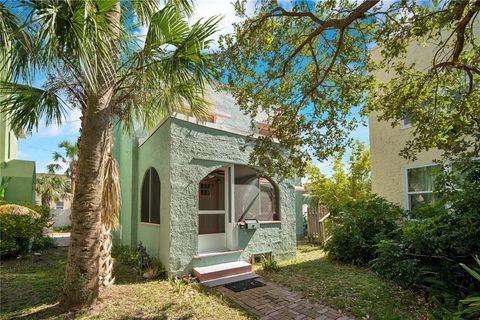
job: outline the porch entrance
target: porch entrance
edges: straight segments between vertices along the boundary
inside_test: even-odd
[[[203,253],[225,251],[227,247],[226,226],[228,223],[227,219],[228,197],[227,198],[229,181],[228,174],[228,168],[221,168],[213,171],[201,180],[199,184],[199,207],[198,252]]]

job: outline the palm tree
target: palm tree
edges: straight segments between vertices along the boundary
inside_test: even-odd
[[[69,183],[61,176],[53,174],[43,174],[36,177],[35,189],[36,193],[40,196],[42,206],[50,208],[52,203],[60,200],[68,198],[71,196]]]
[[[15,33],[8,35],[0,22],[0,33],[14,44],[11,51],[19,49],[2,62],[7,65],[12,81],[0,84],[0,98],[5,100],[2,108],[14,127],[29,132],[36,128],[41,120],[49,124],[62,122],[65,114],[73,109],[81,110],[81,129],[78,143],[79,153],[71,216],[72,230],[64,283],[60,304],[63,309],[72,310],[94,303],[98,296],[100,281],[99,267],[101,256],[99,241],[103,230],[108,230],[118,222],[119,200],[118,177],[114,176],[117,169],[111,152],[113,119],[119,119],[126,131],[131,130],[133,123],[138,122],[149,128],[168,111],[187,111],[198,117],[203,116],[209,107],[203,96],[205,87],[213,81],[215,74],[208,51],[219,19],[215,17],[189,25],[186,17],[192,14],[193,6],[190,0],[164,0],[164,8],[159,8],[159,0],[45,0],[41,1],[23,0],[13,10],[25,10],[14,17],[28,38],[25,42]],[[34,72],[42,72],[49,75],[47,82],[41,87],[31,87]],[[20,66],[9,63],[28,49],[28,59],[23,59]],[[140,26],[147,26],[148,30],[144,39],[137,34]],[[23,84],[13,80],[23,77]]]
[[[59,143],[58,147],[64,151],[60,152],[56,151],[53,154],[53,159],[54,163],[49,164],[47,167],[49,174],[55,174],[58,170],[63,170],[65,175],[70,178],[71,190],[72,195],[75,189],[75,185],[76,169],[78,158],[78,153],[79,153],[77,144],[73,144],[66,140]]]

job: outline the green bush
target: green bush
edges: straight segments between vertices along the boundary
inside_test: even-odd
[[[264,255],[262,261],[262,267],[264,271],[269,272],[276,272],[280,269],[276,260],[274,259],[272,254],[267,254],[269,255]]]
[[[145,246],[140,242],[137,248],[133,249],[127,245],[121,245],[115,244],[112,248],[112,256],[122,263],[128,265],[133,266],[137,271],[140,275],[147,274],[149,278],[165,278],[167,274],[166,270],[159,259],[150,257],[146,251]]]
[[[331,231],[331,237],[325,246],[328,256],[336,260],[357,265],[367,265],[370,261],[376,257],[376,245],[382,240],[393,238],[396,229],[404,216],[404,211],[399,207],[390,203],[383,199],[375,196],[364,200],[355,200],[347,202],[343,207],[343,211],[339,213],[332,218]]]
[[[475,292],[477,293],[470,294],[466,299],[460,300],[458,310],[455,314],[455,319],[480,319],[480,292]],[[478,257],[474,257],[478,268],[471,268],[462,263],[459,265],[478,283],[480,283],[480,260]]]
[[[42,206],[28,206],[30,207],[14,205],[2,205],[0,208],[0,255],[4,257],[28,254],[33,250],[38,250],[47,248],[53,246],[53,242],[51,239],[44,237],[43,232],[46,227],[49,216],[48,209],[46,212]],[[38,212],[30,208],[37,208]]]
[[[134,266],[136,265],[137,257],[137,252],[129,246],[127,245],[122,245],[114,244],[112,248],[112,253],[111,251],[112,257],[113,257],[117,259],[122,263],[127,265]]]
[[[423,207],[412,213],[413,219],[399,228],[394,239],[379,242],[377,251],[378,257],[373,261],[372,268],[381,275],[407,286],[416,286],[427,291],[432,298],[449,310],[454,310],[458,303],[459,299],[463,299],[473,292],[480,291],[480,285],[472,280],[458,264],[462,262],[474,267],[475,263],[473,256],[480,252],[480,166],[478,162],[464,165],[460,175],[456,173],[444,173],[437,181],[438,195],[435,205]]]

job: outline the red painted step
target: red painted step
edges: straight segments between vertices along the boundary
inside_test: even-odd
[[[252,271],[252,267],[250,263],[243,261],[233,262],[225,263],[203,267],[198,267],[193,269],[194,276],[201,282],[203,282],[217,279],[235,275],[251,272]]]

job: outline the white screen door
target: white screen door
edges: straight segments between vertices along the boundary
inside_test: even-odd
[[[226,176],[227,171],[224,168],[213,171],[201,180],[199,184],[199,222],[198,249],[199,253],[205,253],[219,251],[224,251],[226,248],[226,238],[225,229],[226,225],[227,191],[226,193],[228,180]]]

